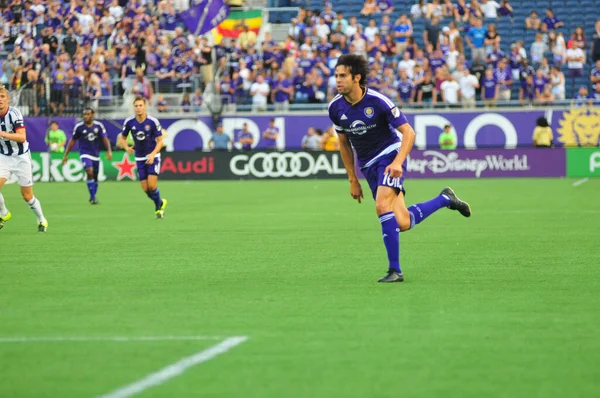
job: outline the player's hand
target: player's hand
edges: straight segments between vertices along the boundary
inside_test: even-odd
[[[360,203],[361,203],[361,199],[364,199],[364,197],[361,185],[359,181],[355,180],[350,183],[350,191],[352,198],[356,200]]]
[[[402,163],[401,163],[394,161],[389,165],[387,166],[384,172],[384,174],[388,174],[390,178],[398,178],[402,177],[403,173]]]
[[[106,159],[108,160],[112,160],[112,152],[108,152],[106,155]]]
[[[128,146],[127,145],[126,149],[125,149],[128,154],[130,154],[130,155],[134,153],[134,149],[132,147]]]
[[[145,163],[151,165],[155,162],[154,161],[155,155],[151,154],[149,154],[148,156],[147,154],[147,159]]]

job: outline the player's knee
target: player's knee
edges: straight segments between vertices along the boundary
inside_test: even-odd
[[[402,232],[406,231],[410,229],[411,222],[410,221],[410,215],[408,211],[404,209],[400,210],[396,210],[395,213],[396,219],[401,231]]]
[[[31,192],[22,192],[22,196],[23,198],[26,202],[30,202],[33,198],[33,193]]]

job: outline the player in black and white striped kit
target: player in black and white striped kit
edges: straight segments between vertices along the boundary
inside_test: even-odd
[[[4,198],[1,192],[4,185],[14,174],[18,179],[22,196],[37,217],[38,232],[47,232],[48,223],[43,214],[40,202],[33,196],[33,186],[32,165],[23,117],[18,109],[9,106],[9,92],[4,86],[0,85],[0,230],[12,216],[5,204]]]

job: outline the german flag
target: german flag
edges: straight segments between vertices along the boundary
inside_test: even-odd
[[[223,37],[232,38],[237,38],[242,31],[243,33],[244,26],[248,26],[249,29],[258,35],[262,24],[262,10],[236,11],[232,10],[227,19],[217,26],[217,28],[213,30],[214,39],[216,44],[220,43]]]

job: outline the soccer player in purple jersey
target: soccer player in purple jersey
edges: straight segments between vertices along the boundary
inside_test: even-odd
[[[404,278],[400,267],[399,244],[399,232],[409,230],[438,210],[444,207],[459,211],[463,216],[468,217],[472,214],[468,204],[457,197],[451,188],[444,188],[441,193],[429,201],[406,207],[404,199],[405,194],[404,181],[407,164],[406,160],[415,140],[415,133],[404,115],[388,98],[376,91],[364,86],[368,72],[368,64],[365,58],[359,55],[349,54],[340,57],[335,68],[336,87],[339,93],[329,104],[329,116],[339,136],[341,156],[349,179],[351,196],[360,203],[363,196],[362,188],[356,174],[353,149],[356,153],[359,166],[369,185],[376,203],[376,211],[381,224],[384,244],[386,248],[389,262],[388,272],[378,282],[402,282]]]
[[[157,186],[158,176],[160,172],[160,151],[163,146],[163,139],[162,128],[159,121],[146,113],[146,99],[139,97],[134,100],[134,109],[135,115],[126,119],[123,128],[120,138],[120,146],[126,150],[129,155],[135,153],[135,158],[137,166],[138,177],[141,183],[141,187],[146,194],[155,204],[155,212],[157,219],[163,219],[165,210],[167,203],[167,199],[161,199],[159,190]],[[126,139],[131,132],[134,142],[134,148],[130,147]]]
[[[112,160],[112,151],[110,142],[106,134],[105,127],[101,122],[94,120],[95,111],[90,108],[85,108],[82,113],[83,117],[83,122],[76,124],[73,131],[73,135],[66,148],[62,162],[63,167],[68,159],[68,155],[75,145],[76,141],[79,141],[79,145],[80,159],[85,169],[87,178],[86,182],[90,196],[89,203],[94,205],[98,204],[96,196],[98,188],[98,177],[100,160],[99,155],[102,144],[107,151],[106,160]]]

